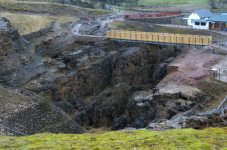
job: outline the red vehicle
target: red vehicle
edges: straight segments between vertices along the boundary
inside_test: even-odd
[[[157,13],[143,14],[125,14],[124,13],[123,18],[127,19],[134,18],[148,18],[163,17],[170,16],[181,15],[181,11],[177,11],[173,12],[169,12]]]

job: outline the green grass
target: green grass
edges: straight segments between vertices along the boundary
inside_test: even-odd
[[[176,5],[193,4],[208,4],[207,1],[208,0],[189,0],[191,1],[185,0],[139,0],[138,5],[138,6],[133,7],[134,8],[133,9],[140,10],[144,10],[139,6],[141,5],[153,5],[157,6],[164,5]],[[107,4],[110,6],[117,9],[121,8],[119,9],[123,10],[128,10],[129,8],[132,9],[133,8],[132,7],[126,7],[128,6],[124,3],[122,3],[121,7],[114,5]],[[160,10],[165,11],[166,8],[153,8],[149,9],[143,9],[146,10]]]
[[[189,4],[203,4],[207,3],[207,0],[189,0],[191,1],[187,0],[157,0],[159,1],[155,0],[140,0],[138,4],[141,5],[174,5]]]
[[[124,150],[126,149],[133,150],[137,149],[144,150],[156,149],[163,150],[174,150],[178,149],[199,150],[201,149],[212,150],[218,149],[223,150],[227,150],[227,127],[223,128],[208,128],[204,130],[184,129],[180,129],[172,130],[165,132],[157,132],[155,131],[151,132],[146,130],[134,131],[110,132],[103,134],[89,134],[87,133],[78,135],[74,134],[39,134],[27,137],[0,137],[0,149],[90,149],[97,150],[104,149],[102,150],[120,149]]]

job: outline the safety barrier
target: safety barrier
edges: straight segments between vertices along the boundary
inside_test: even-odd
[[[163,17],[170,16],[181,15],[181,11],[177,11],[173,12],[169,12],[157,13],[143,14],[125,14],[124,13],[123,18],[127,19],[128,18],[150,18]]]
[[[111,39],[121,40],[136,41],[143,41],[148,43],[151,42],[156,42],[153,44],[172,44],[190,45],[196,46],[197,45],[203,46],[212,44],[212,36],[193,35],[179,34],[160,33],[152,32],[141,32],[133,31],[117,30],[113,30],[111,31],[107,31],[107,37]]]

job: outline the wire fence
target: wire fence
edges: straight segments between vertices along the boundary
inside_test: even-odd
[[[158,24],[156,25],[167,27],[182,29],[182,30],[184,29],[201,31],[205,31],[209,33],[210,32],[217,33],[215,34],[223,35],[223,37],[219,37],[219,38],[213,40],[212,44],[209,45],[212,46],[214,48],[215,48],[227,51],[227,31],[223,30],[206,29],[202,29],[199,27],[192,28],[194,27],[190,25],[184,25],[168,24]]]
[[[214,68],[210,70],[210,77],[215,79],[219,81],[226,82],[227,84],[227,68]]]
[[[0,124],[0,129],[3,131],[3,133],[6,133],[6,135],[21,135],[21,136],[29,136],[25,134],[10,128],[12,129],[1,124]],[[12,131],[14,134],[12,134]],[[9,130],[9,131],[6,130]],[[9,132],[10,131],[10,132]]]

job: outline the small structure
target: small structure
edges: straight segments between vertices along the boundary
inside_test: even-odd
[[[227,16],[225,15],[212,15],[208,20],[207,18],[207,22],[209,22],[209,29],[222,30],[227,30]]]
[[[204,21],[204,19],[207,19],[213,15],[211,11],[208,9],[201,9],[203,10],[198,10],[193,12],[188,18],[184,18],[182,19],[187,19],[188,23],[188,25],[194,25],[195,23],[195,20],[198,20],[196,21],[200,23],[196,23],[196,25],[201,24],[200,22],[205,22]],[[203,24],[205,23],[201,23],[204,25],[201,26],[207,26]],[[198,21],[199,20],[201,21]]]

